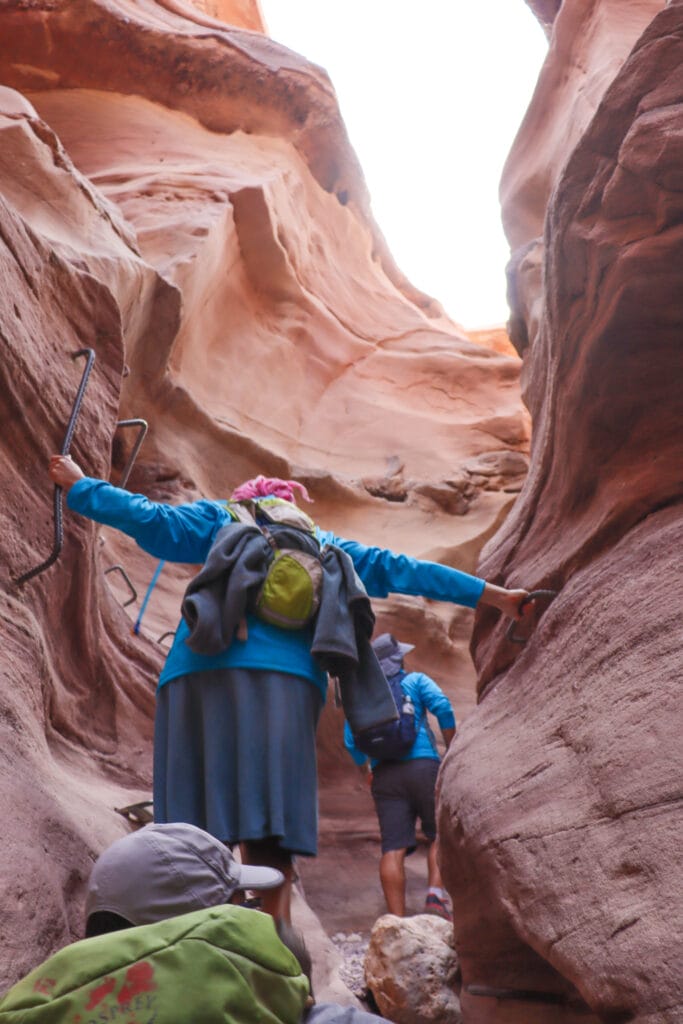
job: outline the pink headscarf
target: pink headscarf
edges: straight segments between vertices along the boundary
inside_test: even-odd
[[[238,501],[273,495],[284,500],[296,503],[295,489],[299,490],[306,502],[312,502],[305,486],[296,481],[288,481],[277,478],[268,478],[260,475],[239,485],[232,493],[231,500]]]

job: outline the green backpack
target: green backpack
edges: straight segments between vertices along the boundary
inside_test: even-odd
[[[259,501],[227,502],[227,508],[234,520],[258,527],[271,545],[273,556],[265,579],[256,596],[252,610],[256,616],[280,628],[296,630],[308,624],[315,615],[319,607],[322,582],[321,548],[315,536],[315,525],[308,515],[291,502],[276,498],[267,498]],[[256,521],[257,508],[260,517],[275,525],[286,526],[301,532],[307,550],[277,545],[277,535],[269,531],[268,526]]]
[[[295,957],[278,938],[272,917],[254,910],[228,905],[198,911],[154,924],[132,928],[80,941],[59,951],[14,986],[0,999],[0,1024],[202,1024],[300,1024],[310,987]]]

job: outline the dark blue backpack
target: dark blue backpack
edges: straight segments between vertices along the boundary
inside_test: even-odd
[[[403,691],[402,684],[405,674],[398,672],[387,680],[399,715],[398,719],[359,732],[354,738],[356,747],[370,757],[381,760],[399,760],[409,753],[417,737],[417,724],[415,720],[415,710],[411,700]]]

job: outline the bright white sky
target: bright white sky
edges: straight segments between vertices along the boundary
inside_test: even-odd
[[[469,328],[505,323],[507,316],[504,269],[510,252],[501,228],[498,186],[503,163],[528,104],[547,48],[546,36],[523,0],[343,0],[260,0],[270,36],[326,69],[336,90],[348,133],[361,163],[371,195],[374,214],[400,268],[415,285],[441,302],[451,317]]]

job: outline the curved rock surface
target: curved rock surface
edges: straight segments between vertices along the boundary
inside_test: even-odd
[[[0,984],[8,984],[69,938],[81,933],[80,896],[94,856],[121,832],[121,821],[111,810],[143,797],[148,790],[153,696],[152,679],[160,659],[148,641],[132,641],[125,614],[107,595],[94,527],[68,522],[62,556],[51,570],[17,590],[10,578],[45,560],[53,544],[51,491],[44,483],[42,467],[45,451],[59,448],[82,369],[82,361],[72,364],[70,354],[88,344],[97,346],[98,363],[74,444],[74,456],[88,460],[94,471],[107,475],[110,438],[117,415],[118,387],[124,356],[120,312],[105,284],[64,258],[3,199],[0,203],[0,323],[3,408],[2,473],[4,482],[2,516],[2,683],[0,687],[2,743],[2,784],[0,792],[4,847],[1,871],[4,921]],[[98,222],[114,253],[121,239],[104,217]]]
[[[549,54],[540,73],[536,89],[508,157],[501,182],[501,200],[504,226],[512,249],[516,250],[542,234],[547,205],[565,164],[592,119],[599,102],[617,74],[637,40],[652,19],[665,5],[665,0],[596,0],[530,0],[529,4],[547,30],[552,26]]]
[[[174,503],[205,495],[220,496],[255,472],[299,477],[315,496],[314,516],[339,533],[474,570],[481,547],[498,529],[521,486],[527,468],[528,418],[520,403],[518,358],[470,339],[400,275],[370,214],[367,192],[325,73],[246,25],[258,5],[163,0],[3,0],[0,42],[0,327],[3,404],[2,459],[2,701],[3,931],[0,986],[8,985],[61,943],[79,935],[83,886],[93,857],[128,826],[114,809],[149,796],[154,683],[191,566],[167,567],[147,609],[140,636],[129,632],[156,564],[123,538],[66,514],[64,549],[55,566],[18,589],[10,580],[44,559],[52,546],[52,496],[45,472],[48,454],[60,448],[83,364],[70,355],[87,345],[97,354],[71,451],[89,473],[118,480],[134,439],[116,421],[143,416],[151,427],[128,486]],[[466,610],[406,598],[378,603],[379,625],[420,643],[420,666],[445,684],[460,716],[474,705],[474,672],[466,647],[473,615]],[[326,888],[337,851],[375,838],[372,808],[358,799],[352,769],[342,749],[340,712],[329,706],[320,729],[324,873],[303,879],[311,906]],[[378,891],[375,848],[355,872],[353,897],[366,908]],[[123,566],[139,597],[125,612],[128,588],[113,565]]]
[[[550,33],[553,23],[562,5],[563,0],[525,0],[548,35]]]
[[[643,32],[612,66],[612,80],[593,92],[580,137],[567,130],[565,115],[576,58],[564,69],[567,94],[544,93],[550,71],[562,78],[559,54],[565,15],[579,18],[572,49],[591,67],[595,24],[621,47],[634,26],[621,5],[564,3],[556,19],[549,60],[531,109],[547,111],[537,150],[530,120],[508,166],[509,180],[526,181],[538,214],[527,235],[537,235],[550,189],[536,179],[529,153],[547,153],[549,134],[557,133],[548,166],[559,168],[545,216],[545,249],[533,242],[512,264],[513,336],[525,354],[524,385],[534,424],[530,474],[512,513],[485,552],[481,570],[487,577],[560,591],[523,648],[506,642],[502,627],[482,615],[474,632],[480,703],[449,753],[441,778],[442,863],[453,902],[464,987],[485,985],[533,991],[547,1000],[547,1014],[590,1008],[602,1021],[674,1022],[683,1017],[680,746],[677,694],[681,672],[680,615],[683,599],[679,554],[683,537],[680,419],[683,406],[680,150],[683,145],[683,2],[627,5]],[[523,1008],[503,1000],[495,1007],[475,996],[462,1001],[472,1019],[528,1021]],[[517,224],[530,211],[522,190],[507,196],[506,223]]]
[[[260,32],[265,32],[266,28],[259,0],[165,0],[164,5],[187,18],[197,19],[196,9],[204,13],[208,19],[214,19],[238,27]]]

